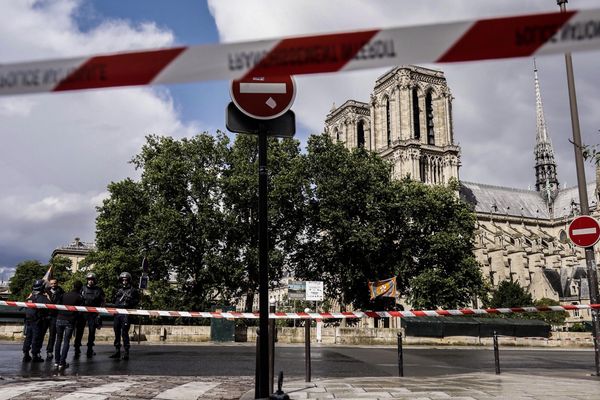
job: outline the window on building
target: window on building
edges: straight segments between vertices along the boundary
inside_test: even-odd
[[[427,169],[426,157],[421,157],[419,161],[420,177],[421,182],[425,183],[427,180],[427,175],[426,177]]]
[[[392,139],[391,130],[391,116],[390,103],[389,99],[386,99],[386,128],[387,142],[387,146],[390,147],[392,142],[391,137]]]
[[[427,92],[425,101],[426,107],[426,115],[427,137],[427,143],[431,145],[435,145],[434,122],[433,113],[432,94],[431,90]]]
[[[335,131],[336,139],[337,142],[341,141],[340,140],[340,136],[339,131],[336,127]]]
[[[414,138],[416,139],[420,139],[420,111],[419,106],[417,89],[413,87],[412,92],[412,104],[413,118],[413,122]]]
[[[357,126],[357,143],[358,147],[364,147],[365,143],[364,126],[364,120],[361,119],[358,123]]]

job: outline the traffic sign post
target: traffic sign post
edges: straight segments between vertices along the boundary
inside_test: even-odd
[[[260,332],[257,356],[256,397],[262,399],[269,398],[271,385],[269,377],[270,373],[269,366],[270,340],[269,321],[268,282],[268,207],[267,140],[268,136],[293,137],[295,130],[295,115],[290,109],[295,97],[295,84],[291,75],[282,77],[251,77],[233,81],[230,88],[230,92],[233,103],[229,104],[227,110],[226,125],[229,130],[233,132],[258,135],[259,186],[258,199],[259,235],[259,326]]]
[[[577,246],[586,248],[591,247],[597,243],[600,238],[600,225],[596,219],[586,215],[582,215],[574,219],[570,224],[568,228],[568,235],[572,242]]]
[[[269,120],[274,119],[282,115],[291,108],[295,97],[295,83],[292,77],[288,75],[281,77],[252,77],[233,81],[230,87],[230,94],[233,101],[237,108],[249,117],[260,120]]]

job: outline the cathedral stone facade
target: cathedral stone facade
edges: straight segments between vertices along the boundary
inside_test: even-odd
[[[407,176],[430,184],[446,184],[452,178],[458,179],[459,157],[459,147],[454,144],[451,114],[451,93],[447,85],[443,72],[415,66],[404,66],[395,68],[377,79],[369,104],[350,99],[337,108],[333,108],[327,116],[325,130],[334,139],[345,143],[348,148],[361,146],[380,153],[383,157],[392,161],[393,176],[398,179]]]
[[[572,218],[579,213],[577,188],[561,188],[558,179],[557,166],[543,111],[541,92],[536,68],[534,68],[534,86],[537,114],[536,145],[534,151],[535,190],[528,190],[494,186],[482,183],[460,182],[459,196],[472,205],[477,217],[477,228],[474,251],[484,276],[494,288],[504,280],[511,280],[528,289],[534,299],[551,298],[565,304],[589,304],[589,290],[583,250],[572,245],[567,236],[567,227]],[[345,143],[347,149],[362,146],[377,153],[391,162],[394,177],[399,179],[407,176],[428,184],[447,184],[451,178],[459,179],[460,149],[454,142],[452,118],[452,96],[442,71],[413,66],[403,66],[394,68],[377,79],[369,103],[349,100],[330,111],[325,120],[325,132],[335,140]],[[593,216],[597,213],[597,186],[593,182],[587,186]],[[570,322],[592,319],[588,311],[572,314]]]

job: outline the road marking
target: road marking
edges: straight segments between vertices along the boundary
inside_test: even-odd
[[[575,229],[572,231],[572,235],[580,235],[595,234],[597,231],[598,230],[594,227],[590,228],[587,228]]]
[[[265,94],[283,94],[287,93],[286,84],[284,83],[240,83],[240,93]]]
[[[115,382],[95,387],[85,388],[80,389],[75,392],[66,395],[58,398],[55,400],[73,400],[77,399],[96,400],[104,400],[109,398],[112,393],[120,391],[126,389],[134,384],[134,382]]]
[[[2,387],[0,394],[0,400],[8,400],[26,393],[33,391],[47,389],[52,387],[61,386],[68,385],[66,384],[77,383],[74,381],[46,381],[42,382],[37,382],[29,383],[25,385],[13,387]]]
[[[182,385],[176,387],[165,391],[161,393],[154,397],[154,399],[171,400],[185,400],[196,399],[208,391],[215,387],[219,385],[219,383],[209,382],[189,382],[189,383]]]

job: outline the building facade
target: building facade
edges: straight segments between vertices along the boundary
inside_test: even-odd
[[[568,304],[589,304],[589,290],[583,249],[575,247],[567,237],[568,224],[579,212],[578,188],[561,188],[558,177],[556,160],[544,116],[540,85],[536,69],[534,66],[534,85],[537,127],[534,155],[535,165],[535,190],[528,190],[494,186],[482,183],[460,182],[459,196],[472,205],[477,217],[477,228],[474,251],[484,276],[494,288],[504,280],[511,280],[528,289],[534,299],[549,298]],[[393,177],[399,179],[407,176],[428,184],[447,184],[450,178],[459,179],[460,147],[455,143],[452,120],[452,96],[442,71],[413,66],[395,67],[377,79],[369,103],[349,100],[329,112],[325,121],[325,132],[333,139],[344,143],[349,149],[361,146],[378,153],[392,164]],[[598,189],[594,182],[587,186],[593,216],[597,213]],[[585,311],[580,314],[573,315],[571,321],[591,318],[589,312]]]
[[[333,108],[326,118],[324,131],[336,140],[344,142],[348,148],[361,146],[381,154],[384,158],[392,161],[393,176],[398,179],[407,176],[426,183],[445,184],[452,178],[458,179],[459,157],[459,148],[454,142],[451,113],[452,96],[447,84],[443,72],[415,66],[405,66],[394,68],[377,79],[368,104],[350,99],[339,107]]]
[[[95,250],[95,244],[93,243],[82,242],[80,238],[76,237],[73,242],[67,245],[58,247],[52,252],[51,257],[59,256],[68,258],[71,262],[71,270],[73,273],[78,271],[80,264],[91,251]]]

